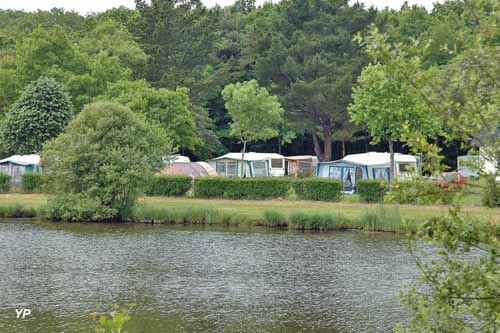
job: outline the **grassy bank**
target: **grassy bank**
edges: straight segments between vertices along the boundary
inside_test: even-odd
[[[304,230],[327,230],[358,229],[384,231],[401,231],[403,227],[403,220],[407,222],[410,228],[414,229],[418,223],[428,218],[445,214],[448,206],[379,205],[350,202],[331,203],[327,202],[280,200],[214,200],[186,198],[146,197],[141,199],[138,206],[131,215],[130,220],[151,223],[169,223],[235,225],[257,225]],[[35,216],[37,210],[47,202],[47,196],[40,194],[1,194],[0,199],[0,217],[28,217]],[[464,212],[470,216],[471,220],[491,222],[500,225],[500,209],[491,209],[479,207],[465,207]]]

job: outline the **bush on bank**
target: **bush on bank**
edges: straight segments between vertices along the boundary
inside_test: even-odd
[[[342,193],[342,183],[337,180],[322,178],[304,178],[302,179],[297,179],[293,181],[293,188],[299,199],[305,200],[328,201],[336,201],[340,200]]]
[[[356,192],[360,197],[362,201],[367,202],[378,202],[383,201],[385,193],[387,188],[387,184],[384,181],[376,179],[364,179],[356,181]]]
[[[194,180],[194,192],[196,197],[203,198],[217,198],[240,199],[261,199],[284,198],[288,196],[288,192],[290,188],[292,180],[288,178],[268,177],[270,178],[237,178],[215,177],[201,177]]]
[[[57,138],[45,145],[42,154],[45,176],[47,180],[47,189],[59,197],[47,207],[48,213],[52,218],[73,221],[88,220],[92,221],[103,220],[122,220],[134,205],[139,197],[145,193],[156,171],[163,166],[163,157],[171,151],[171,142],[164,130],[155,124],[147,122],[144,118],[125,107],[115,103],[102,103],[88,104]]]
[[[496,183],[496,177],[494,176],[487,176],[486,183],[486,185],[483,193],[482,200],[483,205],[491,208],[500,207],[500,183]]]
[[[153,177],[150,187],[147,192],[148,195],[157,196],[182,196],[186,194],[191,188],[192,184],[192,178],[189,176],[167,175],[157,175]]]
[[[49,201],[46,206],[41,209],[41,216],[45,219],[53,221],[76,222],[97,222],[110,221],[114,219],[117,213],[111,208],[103,204],[98,200],[89,197],[83,194],[68,194],[64,196],[58,196],[50,200]]]
[[[43,179],[43,175],[40,173],[26,173],[22,175],[22,182],[21,189],[23,192],[30,193],[38,193],[42,192]]]
[[[385,194],[384,201],[388,203],[411,204],[450,204],[455,197],[457,192],[451,189],[444,189],[440,187],[432,181],[426,179],[414,178],[416,179],[402,181],[394,180],[391,186],[391,190]]]
[[[11,177],[7,174],[3,173],[0,173],[0,193],[5,193],[10,191],[10,181]]]

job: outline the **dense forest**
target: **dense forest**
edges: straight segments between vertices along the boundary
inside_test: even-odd
[[[355,125],[349,117],[348,107],[352,102],[352,91],[363,68],[372,61],[354,37],[359,34],[364,37],[373,26],[386,35],[391,44],[410,46],[417,40],[426,45],[423,57],[425,68],[439,68],[454,62],[475,36],[479,14],[465,10],[468,0],[445,1],[429,11],[422,7],[405,5],[399,10],[368,8],[361,3],[349,4],[348,0],[288,0],[256,6],[255,0],[239,0],[232,6],[207,8],[198,0],[136,0],[136,9],[115,8],[102,13],[84,15],[59,9],[31,13],[7,10],[0,10],[0,122],[5,121],[5,115],[30,83],[44,76],[61,83],[70,96],[74,114],[79,113],[86,104],[95,101],[115,101],[128,106],[132,110],[158,121],[169,135],[178,151],[195,159],[207,159],[228,151],[240,151],[240,142],[229,135],[230,118],[221,92],[229,84],[255,79],[271,93],[277,96],[284,110],[285,121],[275,139],[249,144],[250,151],[280,152],[284,154],[315,154],[323,160],[337,159],[346,154],[371,150],[387,151],[385,142],[370,147],[372,138],[362,122]],[[443,150],[448,165],[454,166],[456,156],[463,148],[460,142],[441,140],[437,140]],[[4,144],[0,149],[3,155],[18,152]],[[397,142],[394,150],[403,152],[408,148]],[[485,1],[481,8],[486,12],[491,1]]]

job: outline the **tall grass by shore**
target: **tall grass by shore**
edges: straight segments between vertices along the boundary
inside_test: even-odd
[[[353,229],[372,231],[404,232],[404,222],[397,207],[388,207],[380,206],[376,209],[367,211],[359,218],[348,218],[341,214],[323,214],[295,213],[288,215],[276,210],[265,210],[262,221],[249,221],[242,215],[224,212],[216,209],[200,208],[189,210],[175,210],[167,208],[144,207],[135,208],[127,220],[131,222],[177,224],[222,225],[250,225],[274,228],[309,231],[329,231]],[[410,230],[416,230],[417,222],[408,224]]]
[[[353,229],[375,231],[404,232],[407,228],[414,231],[419,223],[431,218],[444,215],[450,207],[444,206],[384,205],[356,203],[330,203],[309,201],[271,200],[260,201],[254,200],[239,200],[147,197],[140,199],[137,207],[131,211],[125,222],[161,223],[170,224],[189,224],[231,226],[239,225],[247,227],[257,226],[280,229],[289,229],[309,231],[338,230]],[[37,217],[43,220],[43,209],[47,202],[48,196],[37,194],[8,194],[0,196],[0,218],[24,218]],[[475,207],[464,207],[463,211],[471,221],[479,221],[496,224],[500,228],[500,209],[494,209]]]
[[[257,221],[248,219],[245,215],[232,212],[225,212],[217,209],[205,208],[186,209],[178,210],[169,208],[138,206],[130,212],[124,222],[132,223],[167,224],[200,225],[240,226],[257,226],[270,228],[309,231],[333,231],[353,229],[371,231],[404,232],[404,223],[397,207],[380,207],[366,212],[359,218],[349,218],[341,214],[329,213],[320,214],[302,213],[293,213],[288,215],[278,210],[266,210],[263,215],[263,220]],[[0,206],[0,218],[43,218],[43,209],[28,208],[18,204],[11,206]],[[417,223],[409,224],[410,230],[416,230]]]

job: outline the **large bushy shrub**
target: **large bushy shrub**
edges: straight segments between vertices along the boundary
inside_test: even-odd
[[[336,201],[340,200],[342,193],[342,183],[338,180],[322,178],[304,178],[302,179],[297,179],[293,181],[293,187],[299,199],[306,200],[329,201]]]
[[[84,194],[69,194],[64,196],[57,196],[49,201],[47,205],[42,210],[42,216],[47,219],[54,221],[79,222],[94,222],[112,220],[117,216],[115,210],[103,204],[97,199],[90,198]]]
[[[22,183],[21,188],[23,192],[32,193],[39,193],[42,191],[43,179],[43,175],[40,173],[26,173],[22,175]]]
[[[364,202],[378,202],[383,201],[387,185],[383,180],[375,179],[364,179],[356,181],[356,192]]]
[[[391,190],[386,193],[383,200],[388,203],[411,204],[450,204],[456,194],[456,191],[452,189],[444,189],[437,185],[434,181],[423,178],[414,178],[416,179],[402,181],[394,180],[391,187]]]
[[[9,152],[20,154],[30,154],[34,152],[40,152],[43,144],[60,134],[71,119],[73,112],[73,106],[69,96],[65,91],[63,85],[52,79],[44,77],[40,77],[37,81],[33,82],[26,87],[21,96],[13,105],[6,115],[1,127],[0,134],[3,144]]]
[[[192,178],[189,176],[167,175],[156,175],[152,180],[150,187],[147,192],[148,195],[157,196],[182,196],[186,194],[191,188],[192,184]]]
[[[286,197],[290,188],[291,180],[287,178],[275,178],[271,177],[267,178],[236,178],[214,177],[201,177],[194,180],[194,192],[196,197],[211,198],[249,199],[259,199],[282,198]]]
[[[493,208],[496,207],[500,207],[500,183],[497,182],[495,176],[488,176],[486,180],[486,185],[483,193],[482,200],[483,205]]]
[[[0,173],[0,193],[2,193],[9,192],[10,190],[11,185],[10,182],[11,178],[8,174],[2,173]]]
[[[144,194],[157,170],[163,165],[163,158],[170,153],[170,143],[163,129],[148,123],[140,116],[117,103],[94,103],[86,106],[82,112],[69,124],[65,132],[44,147],[43,158],[47,189],[57,194],[62,200],[54,201],[54,211],[66,220],[79,220],[83,218],[94,220],[123,219],[133,206],[140,195]],[[75,207],[64,203],[64,198],[71,196],[75,199]],[[91,214],[94,208],[96,213]],[[79,199],[82,203],[77,205]]]

